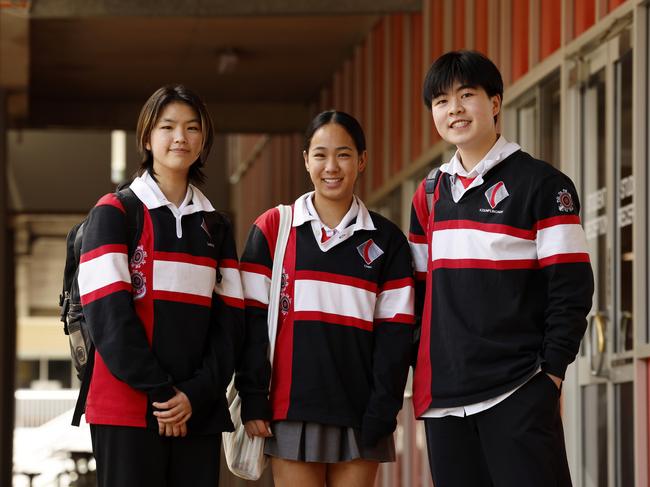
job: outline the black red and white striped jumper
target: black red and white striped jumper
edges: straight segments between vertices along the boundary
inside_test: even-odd
[[[306,201],[313,193],[307,193],[293,204],[293,221],[284,260],[278,329],[269,403],[267,399],[270,377],[269,362],[265,360],[268,343],[266,323],[272,264],[279,223],[279,214],[276,208],[267,211],[257,219],[250,232],[241,262],[242,279],[246,304],[246,341],[243,368],[238,371],[237,382],[242,400],[242,418],[250,419],[294,420],[373,430],[385,435],[393,432],[397,413],[401,407],[412,345],[414,292],[411,259],[407,239],[397,226],[379,215],[368,211],[359,199],[357,215],[345,229],[322,243],[320,226],[314,230]]]
[[[174,386],[188,395],[194,414],[188,423],[188,434],[213,434],[232,428],[225,400],[225,389],[232,373],[234,357],[232,344],[243,331],[243,295],[233,234],[228,223],[222,245],[215,246],[202,215],[215,210],[206,198],[191,185],[180,213],[175,214],[152,178],[146,173],[132,183],[131,189],[145,205],[142,235],[130,261],[128,261],[125,209],[113,193],[102,197],[91,212],[85,225],[78,281],[84,313],[96,348],[95,362],[86,407],[86,421],[92,424],[158,428],[150,403],[171,399]]]
[[[428,212],[424,180],[413,198],[409,239],[416,269],[416,313],[422,315],[422,328],[414,379],[414,410],[418,417],[431,408],[444,408],[468,405],[496,397],[522,384],[541,366],[543,371],[563,378],[568,364],[574,360],[586,327],[586,317],[591,307],[593,279],[585,236],[580,221],[578,196],[571,180],[548,164],[518,149],[484,174],[482,183],[470,188],[454,203],[448,165],[444,165],[434,196],[433,212]]]

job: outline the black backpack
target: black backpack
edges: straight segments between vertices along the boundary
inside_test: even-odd
[[[75,408],[72,424],[78,426],[84,409],[94,362],[94,348],[85,319],[81,303],[78,282],[79,265],[84,228],[87,219],[85,219],[70,230],[66,240],[66,260],[63,281],[63,288],[59,298],[64,332],[69,338],[71,358],[81,384],[79,396]],[[118,191],[115,194],[125,208],[127,224],[128,246],[129,261],[140,239],[143,225],[144,211],[142,203],[129,187]]]

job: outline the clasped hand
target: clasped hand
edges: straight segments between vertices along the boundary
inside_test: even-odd
[[[158,410],[153,413],[158,422],[160,436],[175,437],[185,437],[187,434],[187,422],[190,418],[192,414],[192,406],[186,394],[174,387],[175,395],[167,401],[162,403],[156,402],[151,404]]]

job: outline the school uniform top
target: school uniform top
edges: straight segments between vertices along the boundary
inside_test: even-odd
[[[397,413],[401,407],[409,363],[414,319],[413,312],[414,295],[411,260],[407,240],[397,226],[379,215],[371,212],[355,197],[351,209],[336,229],[325,229],[311,203],[312,193],[306,193],[293,204],[293,220],[284,260],[277,335],[272,377],[267,357],[268,343],[267,313],[272,265],[279,224],[279,211],[274,208],[261,215],[252,226],[241,261],[242,278],[246,307],[247,334],[244,354],[237,372],[236,383],[242,399],[242,417],[244,421],[251,419],[293,420],[360,428],[365,436],[377,438],[391,433],[395,427]],[[270,381],[272,391],[267,399]]]
[[[203,217],[204,212],[213,212],[214,208],[198,189],[189,184],[185,200],[178,208],[167,200],[151,176],[147,172],[130,185],[144,207],[142,235],[129,261],[125,209],[113,193],[101,198],[90,213],[85,225],[78,279],[83,309],[96,350],[94,366],[85,410],[87,422],[94,424],[158,428],[151,402],[171,399],[175,387],[187,394],[194,412],[188,423],[188,434],[212,434],[232,428],[225,399],[225,389],[232,373],[234,358],[233,348],[243,330],[243,296],[233,235],[229,223],[211,234]]]
[[[418,418],[431,408],[452,408],[488,401],[508,392],[527,381],[539,369],[562,378],[567,367],[574,359],[586,327],[586,316],[592,306],[593,278],[585,236],[580,223],[578,197],[573,183],[560,171],[520,150],[500,151],[507,142],[501,137],[497,149],[482,162],[490,167],[469,183],[466,189],[459,189],[459,177],[448,164],[442,165],[431,216],[428,211],[424,180],[413,197],[409,239],[414,257],[416,276],[416,313],[421,313],[422,327],[414,378],[414,409]]]

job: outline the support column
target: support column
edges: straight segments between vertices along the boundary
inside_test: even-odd
[[[13,252],[13,239],[9,221],[7,171],[7,149],[6,145],[7,117],[6,91],[0,89],[0,385],[0,449],[0,485],[12,485],[12,477],[14,410],[14,392],[16,332]]]

